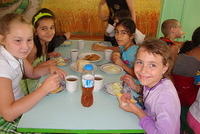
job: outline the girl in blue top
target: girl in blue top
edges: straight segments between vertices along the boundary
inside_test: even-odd
[[[92,47],[93,50],[99,51],[103,51],[106,49],[110,49],[114,51],[112,55],[112,61],[116,64],[120,66],[129,74],[133,76],[135,76],[133,70],[133,64],[138,47],[134,42],[135,42],[135,36],[136,26],[134,22],[130,19],[122,19],[116,24],[115,31],[115,38],[119,46],[118,47],[110,46],[106,46],[95,44]]]
[[[133,67],[133,63],[135,59],[135,55],[137,51],[138,47],[135,43],[134,45],[134,38],[136,27],[135,22],[130,19],[124,19],[120,21],[117,23],[115,31],[115,36],[116,40],[119,45],[119,52],[114,52],[112,55],[112,61],[116,64],[120,66],[128,73],[134,76]]]

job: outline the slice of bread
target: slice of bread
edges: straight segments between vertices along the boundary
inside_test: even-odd
[[[90,64],[90,62],[86,60],[79,59],[78,61],[77,59],[76,65],[76,69],[77,71],[82,73],[83,72],[83,68],[86,64]]]

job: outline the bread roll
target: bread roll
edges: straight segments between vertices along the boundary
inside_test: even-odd
[[[86,64],[90,64],[90,62],[86,60],[83,60],[79,59],[78,61],[77,59],[76,65],[78,66],[76,67],[78,72],[83,72],[83,68]]]

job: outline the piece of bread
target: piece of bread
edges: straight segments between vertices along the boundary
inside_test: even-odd
[[[86,60],[79,59],[78,61],[77,59],[76,65],[76,69],[77,71],[82,73],[83,72],[83,68],[86,64],[90,64],[90,62]]]
[[[62,86],[61,86],[56,89],[50,92],[53,94],[60,92],[62,90]]]

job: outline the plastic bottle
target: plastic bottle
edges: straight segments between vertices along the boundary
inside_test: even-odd
[[[94,69],[92,64],[86,64],[83,69],[82,78],[82,91],[81,102],[84,107],[90,107],[93,103],[93,96],[94,80],[94,71],[93,71]]]

